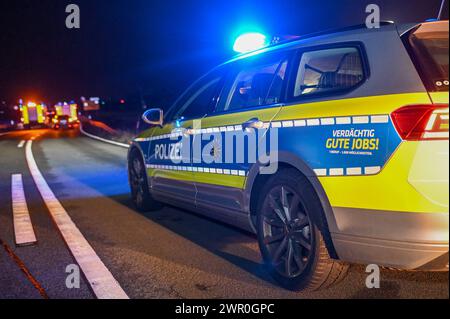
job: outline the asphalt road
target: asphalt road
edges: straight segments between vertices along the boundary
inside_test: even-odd
[[[316,292],[296,293],[281,289],[271,280],[263,269],[256,241],[253,235],[195,214],[171,207],[165,207],[156,212],[141,214],[134,210],[130,201],[126,170],[126,149],[102,143],[80,135],[77,131],[62,132],[49,130],[18,131],[0,137],[0,298],[96,298],[86,279],[82,276],[80,288],[66,288],[66,267],[77,263],[52,220],[27,166],[24,148],[18,148],[19,141],[34,138],[32,149],[36,162],[46,181],[73,221],[126,293],[131,298],[391,298],[449,298],[448,273],[430,273],[398,271],[383,269],[381,273],[381,288],[368,290],[365,285],[366,275],[364,266],[352,266],[346,279],[334,287]],[[38,243],[32,246],[15,247],[12,215],[11,174],[22,174],[27,203]]]

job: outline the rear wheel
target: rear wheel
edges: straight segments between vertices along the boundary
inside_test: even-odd
[[[153,199],[150,193],[148,184],[147,175],[145,167],[143,160],[138,151],[134,151],[130,157],[129,164],[129,179],[131,191],[132,199],[137,209],[144,212],[156,209],[160,207],[160,204]]]
[[[285,169],[270,178],[262,191],[258,207],[257,226],[258,241],[264,262],[272,277],[283,287],[292,290],[315,290],[329,286],[341,280],[346,274],[348,266],[330,258],[323,237],[312,216],[323,218],[322,207],[314,190],[308,180],[295,169]]]

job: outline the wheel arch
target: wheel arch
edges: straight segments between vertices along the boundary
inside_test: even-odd
[[[281,168],[294,168],[307,179],[315,191],[320,201],[323,211],[323,216],[313,216],[314,222],[322,232],[330,257],[335,259],[339,259],[334,246],[328,225],[335,222],[334,214],[327,196],[319,180],[313,170],[302,160],[293,154],[286,152],[278,152],[278,170]],[[247,178],[244,191],[245,201],[245,209],[249,214],[250,224],[256,233],[255,221],[256,223],[256,208],[258,201],[258,193],[266,182],[272,175],[260,173],[261,164],[254,164],[250,170]]]

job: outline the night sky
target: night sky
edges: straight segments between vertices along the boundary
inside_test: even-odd
[[[190,82],[213,67],[234,55],[231,50],[234,37],[241,32],[259,30],[269,34],[303,34],[333,28],[364,23],[366,15],[365,8],[370,2],[380,5],[382,20],[394,20],[399,23],[420,21],[437,16],[441,0],[341,1],[274,1],[214,0],[205,1],[95,0],[2,0],[0,4],[0,99],[16,100],[19,96],[53,102],[62,99],[77,99],[81,96],[121,97],[141,91],[149,95],[167,94],[175,96]],[[81,29],[68,30],[65,26],[65,6],[70,3],[79,4],[81,12]]]

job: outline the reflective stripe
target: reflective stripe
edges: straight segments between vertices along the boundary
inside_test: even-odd
[[[347,168],[346,170],[346,174],[349,175],[362,175],[362,168],[360,167],[357,167],[353,168]]]
[[[185,171],[207,173],[215,174],[228,175],[243,176],[243,177],[247,176],[247,172],[243,170],[235,170],[214,168],[202,167],[180,166],[157,165],[152,164],[148,164],[147,166],[146,164],[147,169],[158,169],[162,170],[181,171]]]
[[[293,127],[294,125],[293,121],[283,121],[282,124],[283,127]]]
[[[329,175],[332,176],[339,176],[344,175],[344,169],[342,168],[331,168],[329,171]]]
[[[307,122],[307,126],[316,126],[320,125],[320,120],[318,119],[307,119],[306,122]]]
[[[294,127],[317,126],[339,125],[354,124],[380,124],[389,122],[389,115],[364,115],[366,116],[340,117],[312,118],[308,119],[298,119],[269,122],[263,122],[263,128],[267,129],[268,127],[277,128],[290,128]],[[231,126],[210,127],[208,128],[186,130],[192,135],[208,134],[226,132],[243,131],[242,125],[237,125]],[[158,136],[135,138],[134,142],[142,142],[155,141],[169,138],[174,139],[184,136],[182,132],[175,132],[168,134],[163,134]]]
[[[335,123],[335,119],[333,118],[324,118],[322,119],[321,120],[321,125],[334,125]]]
[[[374,167],[364,167],[341,168],[335,168],[325,169],[327,168],[319,169],[314,169],[315,174],[318,176],[343,176],[348,175],[346,176],[365,175],[373,175],[377,174],[381,171],[381,167],[380,166],[376,166]]]
[[[388,123],[389,121],[389,116],[387,115],[374,115],[372,116],[371,117],[371,123],[375,124],[380,123]]]
[[[272,122],[271,125],[273,128],[278,128],[282,127],[282,126],[281,122]]]
[[[367,116],[356,116],[352,118],[353,124],[368,124],[369,122],[369,117]]]
[[[315,172],[317,176],[326,176],[327,174],[327,169],[315,169],[314,172]]]
[[[372,174],[376,174],[380,172],[381,171],[381,167],[379,166],[375,166],[373,167],[365,167],[364,170],[365,174],[369,175]]]
[[[425,138],[449,138],[449,132],[425,132],[423,136]]]
[[[340,117],[336,118],[336,124],[351,124],[351,118],[349,117]]]
[[[294,120],[294,124],[297,128],[298,127],[306,126],[306,120],[296,120],[295,122]]]

